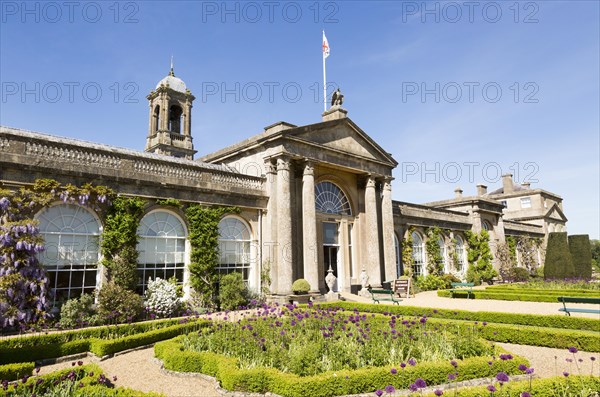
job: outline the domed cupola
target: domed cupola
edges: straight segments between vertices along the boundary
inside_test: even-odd
[[[196,152],[193,147],[191,132],[191,115],[192,103],[195,98],[182,80],[175,76],[172,61],[169,74],[158,83],[155,89],[146,97],[149,101],[150,111],[149,130],[145,150],[147,152],[162,154],[191,160]]]

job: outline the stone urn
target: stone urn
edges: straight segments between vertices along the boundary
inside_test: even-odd
[[[334,294],[333,288],[337,279],[335,275],[333,274],[333,270],[329,267],[327,276],[325,277],[325,281],[330,291],[326,294],[329,296],[333,296]]]

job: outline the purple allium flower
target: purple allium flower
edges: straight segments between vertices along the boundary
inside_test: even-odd
[[[384,393],[383,390],[379,389],[378,388],[375,392],[375,394],[377,397],[381,397],[383,394]]]
[[[563,375],[566,377],[570,376],[569,375],[569,373],[565,371],[564,373],[563,371]]]
[[[421,378],[417,378],[414,383],[417,387],[417,388],[421,389],[426,387],[427,386],[425,381]]]
[[[412,366],[415,366],[417,362],[416,361],[414,358],[412,358],[408,360],[408,364]]]
[[[509,379],[508,375],[504,372],[500,372],[496,375],[496,379],[500,382],[508,382],[509,380]]]
[[[400,365],[400,366],[403,370],[406,366],[406,363],[402,362]]]
[[[496,391],[497,389],[492,385],[488,385],[487,387],[488,388],[486,389],[492,393]]]
[[[531,375],[529,374],[533,374],[534,370],[534,368],[527,368],[527,371],[526,369],[525,373]]]
[[[443,391],[439,389],[435,389],[437,390],[434,390],[434,394],[439,397],[440,396],[444,395],[443,394]]]
[[[591,361],[595,361],[596,359],[597,358],[593,356],[591,357],[590,358]]]
[[[456,368],[458,364],[455,360],[451,360],[450,363],[452,366]]]
[[[520,395],[520,397],[531,397],[530,393],[526,392],[522,392]]]
[[[413,392],[419,391],[418,390],[418,388],[414,383],[409,385],[409,389]]]
[[[448,373],[448,380],[452,381],[456,379],[456,376],[454,374],[450,373],[449,375]]]
[[[391,394],[395,392],[395,387],[393,385],[389,385],[385,387],[385,391],[389,394]]]
[[[569,347],[569,349],[568,349],[570,353],[574,354],[578,352],[577,348],[575,347]]]
[[[397,370],[396,368],[392,368],[390,371],[392,375],[393,373],[393,375],[397,374]]]
[[[527,366],[523,364],[519,364],[518,368],[519,370],[524,372],[528,369]]]

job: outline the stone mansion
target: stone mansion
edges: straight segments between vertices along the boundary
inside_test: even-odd
[[[192,93],[172,70],[149,94],[149,125],[145,152],[70,139],[7,127],[0,127],[0,187],[14,189],[29,185],[37,178],[49,178],[79,186],[87,182],[110,187],[120,194],[144,197],[149,202],[139,226],[139,289],[144,290],[148,278],[175,276],[186,286],[190,253],[185,214],[176,208],[156,204],[157,199],[174,199],[208,205],[237,206],[240,214],[224,216],[220,222],[220,272],[240,271],[250,288],[258,289],[261,284],[261,270],[268,265],[272,297],[290,295],[293,281],[299,278],[307,279],[313,291],[326,292],[325,278],[330,268],[337,279],[335,291],[352,291],[363,268],[374,286],[403,274],[401,242],[410,232],[415,273],[426,275],[426,229],[440,227],[439,244],[446,272],[464,276],[467,265],[465,231],[489,230],[492,248],[510,236],[546,237],[549,232],[566,231],[561,196],[544,190],[514,184],[511,175],[504,175],[500,189],[488,192],[486,186],[480,185],[476,196],[464,196],[458,188],[453,198],[420,205],[392,200],[392,173],[398,162],[353,121],[341,106],[333,106],[322,115],[322,122],[300,126],[281,121],[266,127],[264,131],[241,142],[196,159],[191,131]],[[49,248],[42,258],[58,296],[66,298],[92,291],[103,283],[98,244],[103,225],[94,212],[76,203],[64,203],[60,201],[42,210],[35,216]],[[450,247],[458,261],[458,266],[450,264]]]

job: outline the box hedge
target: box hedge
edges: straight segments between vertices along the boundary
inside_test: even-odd
[[[0,380],[12,380],[19,379],[26,375],[31,375],[36,365],[32,362],[27,362],[25,363],[17,363],[2,365],[0,365]]]
[[[538,397],[575,396],[594,396],[600,389],[600,377],[594,376],[571,376],[567,377],[555,377],[532,380],[530,388],[529,380],[518,381],[514,382],[510,381],[504,384],[502,392],[497,395],[508,397],[520,397],[522,392],[529,392],[531,396]],[[450,395],[458,397],[474,397],[489,396],[490,392],[487,390],[487,386],[479,386],[475,387],[463,387],[458,389],[454,395],[454,389],[448,390],[444,390],[444,395]],[[426,397],[437,397],[434,393],[423,394]],[[495,386],[499,389],[498,385]]]
[[[196,320],[185,323],[172,325],[144,332],[112,339],[102,339],[91,337],[87,339],[77,339],[62,343],[63,338],[56,334],[52,334],[27,338],[13,338],[9,340],[13,342],[0,347],[0,364],[19,362],[28,362],[61,357],[78,353],[92,352],[98,356],[113,354],[117,352],[154,343],[158,341],[172,338],[179,335],[191,332],[210,323],[206,320]],[[103,331],[95,334],[110,335]],[[19,341],[12,340],[19,339]]]
[[[447,290],[437,290],[437,296],[442,297],[468,299],[490,299],[495,300],[518,301],[545,302],[556,303],[559,296],[568,296],[591,297],[594,295],[575,294],[567,293],[545,294],[541,295],[539,291],[531,291],[529,294],[528,291],[513,291],[501,292],[482,290],[474,290],[469,295],[465,292],[458,291],[453,294]]]
[[[571,255],[569,248],[566,232],[553,232],[548,234],[548,238],[544,266],[544,279],[562,279],[574,277],[574,269]]]
[[[588,235],[572,235],[568,236],[569,250],[571,254],[574,271],[574,276],[581,279],[590,280],[592,275],[592,260],[590,240]]]
[[[381,313],[388,313],[396,315],[409,316],[419,316],[426,315],[430,318],[439,318],[455,320],[461,320],[531,326],[539,327],[597,331],[600,329],[600,321],[596,319],[555,315],[517,314],[513,313],[491,312],[480,311],[476,312],[463,310],[441,309],[417,307],[413,306],[400,306],[367,304],[347,302],[337,302],[320,304],[320,308],[337,307],[348,310],[352,310],[356,309],[362,312]]]
[[[457,361],[458,366],[457,370],[448,362],[424,362],[398,370],[397,374],[391,374],[390,367],[365,368],[354,370],[331,371],[316,375],[303,377],[269,368],[240,369],[237,364],[238,359],[207,352],[199,352],[183,351],[180,337],[171,340],[160,342],[155,345],[155,356],[162,359],[166,369],[181,372],[195,372],[213,376],[221,382],[223,388],[236,391],[264,393],[268,391],[286,397],[324,397],[372,392],[381,387],[390,384],[397,388],[406,388],[418,377],[431,384],[441,384],[446,382],[448,374],[458,371],[458,381],[493,376],[502,371],[512,374],[521,373],[518,369],[519,364],[528,365],[527,359],[516,357],[512,360],[494,360],[488,365],[489,357],[476,357]]]

